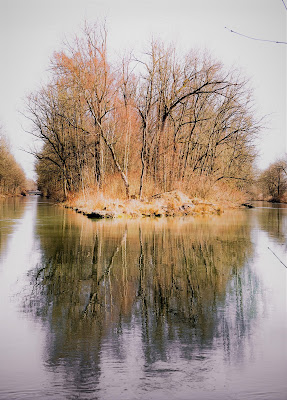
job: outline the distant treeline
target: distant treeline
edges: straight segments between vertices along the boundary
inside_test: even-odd
[[[255,197],[258,199],[262,199],[274,202],[283,202],[287,203],[287,157],[279,159],[271,164],[265,170],[261,172],[258,178],[257,190],[257,194]]]
[[[32,134],[39,138],[42,144],[41,150],[35,151],[37,160],[38,186],[47,194],[63,197],[86,188],[96,187],[105,190],[108,186],[128,197],[135,195],[140,197],[160,191],[167,191],[179,187],[191,194],[199,181],[225,182],[241,190],[252,177],[255,152],[253,140],[261,127],[252,111],[252,95],[247,82],[237,71],[226,71],[222,64],[212,60],[209,54],[192,51],[180,57],[174,47],[153,40],[141,57],[126,55],[118,63],[108,57],[106,31],[104,27],[85,27],[82,36],[76,38],[72,44],[66,44],[62,51],[54,53],[51,62],[51,81],[37,92],[30,95],[27,102],[27,117],[33,122]]]
[[[0,195],[16,195],[21,193],[25,189],[26,183],[26,178],[24,173],[22,169],[18,164],[15,159],[13,155],[11,154],[9,146],[0,127]]]

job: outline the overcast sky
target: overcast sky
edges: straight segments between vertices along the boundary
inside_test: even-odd
[[[261,155],[258,160],[258,167],[263,168],[286,152],[286,53],[287,45],[256,41],[230,33],[225,27],[253,37],[281,41],[286,41],[286,23],[287,11],[282,0],[102,0],[0,0],[0,49],[1,55],[0,72],[0,122],[9,138],[14,155],[29,176],[33,176],[33,158],[20,149],[28,149],[33,140],[32,136],[24,132],[22,125],[27,123],[19,112],[24,110],[24,100],[28,93],[36,90],[47,80],[50,57],[55,50],[59,50],[64,39],[80,31],[84,21],[91,22],[106,19],[108,31],[108,41],[110,53],[115,54],[127,49],[133,49],[140,51],[152,36],[168,42],[174,42],[181,51],[186,51],[192,48],[207,48],[216,60],[220,60],[228,67],[233,65],[240,68],[251,81],[259,116],[268,115],[266,122],[267,128],[262,130],[258,147]]]

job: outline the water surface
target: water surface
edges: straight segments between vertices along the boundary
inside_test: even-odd
[[[0,311],[1,324],[0,337],[0,399],[7,399],[270,399],[286,400],[287,386],[286,380],[287,364],[286,269],[280,260],[286,264],[287,234],[287,207],[258,203],[256,209],[235,211],[208,218],[179,218],[95,221],[35,197],[5,201],[0,204],[0,292],[1,296]]]

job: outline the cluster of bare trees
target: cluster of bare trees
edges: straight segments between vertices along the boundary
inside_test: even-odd
[[[179,57],[174,47],[167,47],[161,43],[153,41],[140,59],[125,57],[116,65],[108,61],[107,36],[104,28],[92,28],[85,27],[83,36],[53,55],[51,66],[52,76],[50,83],[37,92],[29,96],[27,104],[28,110],[27,115],[33,122],[32,133],[44,143],[40,151],[35,152],[38,160],[37,167],[40,188],[50,194],[61,193],[66,196],[69,191],[76,191],[94,186],[103,187],[114,179],[120,179],[128,198],[132,194],[141,197],[148,192],[170,190],[180,185],[188,190],[191,183],[200,177],[206,177],[214,181],[223,180],[236,183],[239,187],[250,178],[255,155],[253,140],[260,127],[253,114],[251,94],[246,81],[235,71],[226,72],[221,64],[212,60],[209,55],[195,52]]]
[[[267,200],[276,201],[276,202],[287,201],[287,159],[286,157],[272,163],[267,169],[263,171],[259,177],[259,186],[261,190],[262,197]]]
[[[0,126],[0,195],[11,195],[20,194],[25,187],[26,183],[26,178],[24,173],[21,167],[19,166],[14,157],[11,153],[6,139],[3,133],[3,128],[2,130]]]

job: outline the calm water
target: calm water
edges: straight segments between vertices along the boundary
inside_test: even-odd
[[[211,218],[101,221],[93,221],[35,197],[0,202],[0,399],[150,399],[241,399],[287,400],[287,336],[286,269],[279,259],[286,264],[287,237],[287,207],[257,203],[258,208],[233,212]]]

